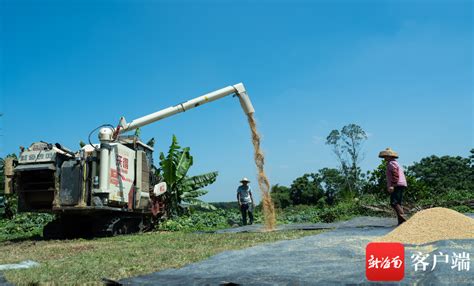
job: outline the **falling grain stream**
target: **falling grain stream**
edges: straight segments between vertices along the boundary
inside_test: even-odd
[[[264,219],[265,229],[268,231],[274,230],[276,221],[275,217],[274,206],[270,194],[270,184],[264,170],[264,166],[265,160],[264,155],[260,147],[260,141],[261,139],[257,129],[256,122],[253,113],[248,113],[248,120],[252,135],[252,141],[254,148],[254,160],[257,168],[258,176],[258,182],[259,186],[262,196],[262,200]]]

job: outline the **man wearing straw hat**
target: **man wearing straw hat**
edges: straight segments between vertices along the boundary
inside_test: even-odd
[[[379,153],[379,157],[384,159],[386,163],[386,167],[387,189],[390,194],[390,204],[394,209],[396,213],[399,225],[406,221],[404,216],[404,212],[402,206],[402,201],[403,191],[406,189],[407,185],[406,179],[402,168],[395,159],[398,158],[398,154],[390,148],[387,148]]]
[[[249,220],[249,225],[253,224],[254,217],[253,216],[253,212],[254,202],[250,186],[248,185],[250,182],[245,176],[241,181],[240,180],[241,184],[238,188],[237,191],[237,200],[239,204],[241,212],[243,225],[247,225],[247,214],[248,212]]]

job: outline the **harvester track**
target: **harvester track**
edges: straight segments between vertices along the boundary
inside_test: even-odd
[[[134,215],[120,216],[109,214],[107,215],[103,215],[99,218],[92,216],[76,216],[71,215],[67,216],[63,215],[46,225],[43,230],[43,237],[46,239],[59,239],[80,238],[107,237],[135,233],[149,229],[149,217],[144,215]]]

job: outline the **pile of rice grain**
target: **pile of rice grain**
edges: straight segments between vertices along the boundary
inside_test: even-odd
[[[434,208],[423,210],[417,213],[404,223],[386,235],[376,240],[377,241],[388,242],[398,242],[408,244],[422,244],[441,240],[464,239],[474,239],[474,219],[450,209],[437,207]]]

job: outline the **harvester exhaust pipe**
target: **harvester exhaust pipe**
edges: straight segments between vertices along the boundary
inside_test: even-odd
[[[99,181],[99,188],[101,192],[107,192],[109,187],[109,173],[110,151],[110,147],[109,143],[113,140],[112,135],[113,137],[113,131],[109,128],[101,128],[99,132],[100,148],[100,158]]]
[[[128,124],[123,116],[120,120],[120,133],[136,129],[154,122],[188,110],[216,100],[229,95],[234,94],[239,97],[240,102],[243,109],[246,114],[254,113],[254,109],[249,97],[243,84],[241,83],[235,85],[226,87],[209,93],[182,103],[136,119],[129,123]]]

